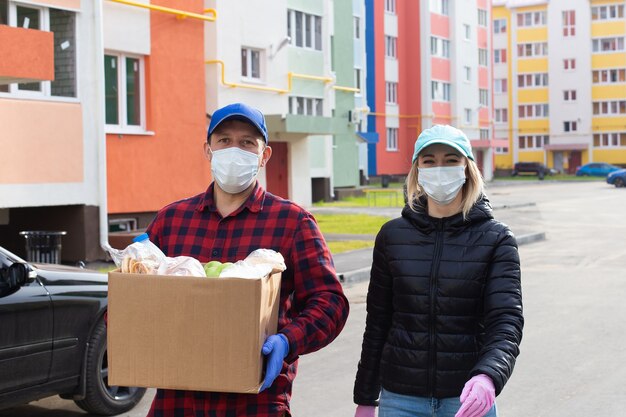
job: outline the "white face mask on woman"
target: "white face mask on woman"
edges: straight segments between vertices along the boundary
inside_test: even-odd
[[[445,166],[422,168],[418,168],[418,183],[423,189],[427,195],[440,205],[447,205],[451,203],[458,194],[466,180],[464,164],[459,166]]]
[[[236,147],[232,147],[226,149],[211,151],[212,155],[211,160],[211,169],[214,179],[221,189],[230,194],[237,194],[247,189],[255,180],[259,170],[259,155],[255,153],[249,152]]]

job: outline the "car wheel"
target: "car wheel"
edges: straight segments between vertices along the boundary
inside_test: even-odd
[[[86,370],[85,374],[86,382],[86,394],[84,399],[75,401],[79,407],[91,414],[108,415],[114,415],[123,413],[133,408],[142,398],[146,392],[145,388],[130,387],[108,386],[107,334],[106,326],[103,320],[99,321],[92,335],[87,349]]]
[[[625,185],[625,183],[623,179],[621,178],[616,178],[614,183],[615,187],[620,188],[624,187]]]

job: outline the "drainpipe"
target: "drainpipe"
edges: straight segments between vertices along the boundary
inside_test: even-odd
[[[96,66],[96,81],[94,122],[96,130],[96,137],[98,145],[98,178],[99,206],[99,219],[100,247],[106,251],[110,246],[108,240],[108,214],[107,191],[107,175],[106,136],[104,128],[105,124],[105,109],[104,104],[105,100],[104,93],[105,88],[104,67],[103,18],[103,0],[96,0],[93,2],[94,12],[94,27],[95,41],[94,50],[96,54],[95,60]]]

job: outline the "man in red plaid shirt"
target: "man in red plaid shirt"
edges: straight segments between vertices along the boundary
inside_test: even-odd
[[[192,256],[204,263],[213,260],[225,262],[242,259],[257,248],[273,249],[284,256],[287,268],[282,275],[279,313],[278,334],[267,337],[262,353],[267,357],[264,383],[259,394],[246,394],[185,391],[158,389],[148,416],[159,417],[199,416],[214,417],[267,416],[290,416],[289,406],[292,384],[296,374],[298,356],[321,349],[335,339],[342,329],[348,316],[349,306],[336,275],[331,255],[312,215],[298,205],[266,192],[256,179],[259,168],[265,166],[271,156],[264,116],[260,111],[237,102],[217,110],[212,116],[204,149],[211,166],[214,182],[201,194],[171,204],[162,209],[148,228],[149,238],[169,256]]]

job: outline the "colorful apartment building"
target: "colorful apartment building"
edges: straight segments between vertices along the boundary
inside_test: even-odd
[[[104,258],[100,245],[107,242],[109,230],[145,227],[158,209],[168,203],[203,191],[210,180],[209,167],[202,150],[205,135],[204,52],[203,48],[204,26],[212,24],[214,13],[205,11],[202,0],[161,0],[157,2],[113,0],[35,0],[26,2],[0,0],[0,127],[0,148],[4,157],[0,170],[0,243],[19,254],[24,254],[24,240],[18,233],[23,230],[64,230],[62,259],[66,262]]]
[[[206,0],[204,6],[218,9],[219,17],[215,25],[205,26],[205,47],[207,87],[206,98],[208,112],[233,101],[244,101],[257,107],[265,113],[273,156],[259,178],[269,191],[309,207],[313,201],[331,198],[335,187],[355,186],[359,184],[358,167],[357,136],[349,115],[354,106],[355,87],[353,56],[353,28],[345,23],[353,21],[352,2],[313,1],[293,0],[259,3],[253,0],[233,2],[224,0]]]
[[[607,162],[626,166],[626,89],[626,66],[624,2],[571,0],[551,1],[518,1],[493,1],[494,85],[495,100],[494,117],[497,138],[508,138],[508,145],[497,148],[496,167],[507,171],[518,161],[541,162],[562,172],[575,173],[576,167],[589,162]]]
[[[370,175],[402,175],[409,171],[415,139],[422,130],[436,124],[450,124],[463,130],[469,137],[475,150],[476,159],[486,179],[491,179],[493,171],[494,147],[501,145],[493,136],[492,112],[491,35],[491,7],[487,0],[456,2],[445,0],[432,0],[428,2],[414,2],[391,0],[366,0],[368,40],[367,46],[368,108],[368,131],[378,133],[380,140],[369,147]]]

